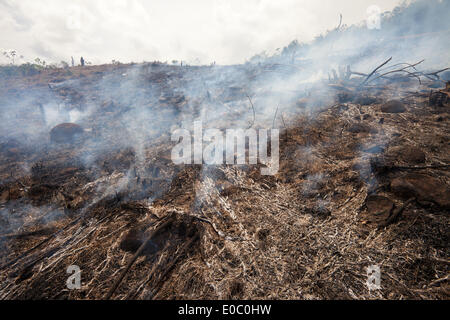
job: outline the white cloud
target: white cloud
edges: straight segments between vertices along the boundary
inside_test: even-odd
[[[175,0],[148,1],[142,0],[98,0],[94,1],[82,0],[71,1],[49,0],[0,0],[0,46],[5,49],[15,49],[29,60],[39,57],[51,62],[69,61],[72,55],[78,60],[81,55],[93,63],[105,63],[115,59],[124,62],[180,59],[193,61],[198,58],[203,64],[215,61],[220,64],[237,63],[243,62],[251,56],[264,50],[271,51],[288,44],[291,40],[309,41],[315,36],[337,26],[339,19],[339,13],[343,13],[344,23],[351,24],[359,22],[366,18],[368,7],[375,4],[385,11],[393,8],[400,0],[378,0],[376,4],[372,0],[351,1],[277,0],[197,0],[193,1]]]

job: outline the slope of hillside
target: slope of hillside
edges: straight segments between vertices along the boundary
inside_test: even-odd
[[[0,246],[0,298],[5,299],[125,299],[374,299],[448,299],[449,169],[449,88],[435,76],[417,77],[382,78],[361,87],[363,76],[304,84],[299,77],[304,72],[297,67],[270,64],[218,67],[182,67],[148,63],[135,65],[110,65],[51,70],[32,76],[11,78],[1,84],[2,135],[0,149]],[[199,117],[210,128],[280,128],[280,170],[273,176],[260,175],[260,165],[175,165],[171,160],[171,133],[177,128],[188,128]],[[50,130],[60,123],[75,123],[83,129],[82,136],[59,143],[50,139]],[[81,290],[67,290],[67,267],[78,265],[83,273]],[[381,271],[381,290],[369,290],[367,286],[367,267],[378,265]]]

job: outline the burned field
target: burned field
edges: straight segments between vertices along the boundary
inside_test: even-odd
[[[379,299],[448,299],[450,178],[449,113],[450,88],[435,70],[414,74],[412,67],[385,76],[377,69],[355,74],[351,70],[305,87],[296,84],[300,70],[283,65],[247,65],[227,67],[182,67],[152,63],[133,65],[109,65],[46,71],[34,76],[11,79],[1,84],[0,95],[5,98],[2,108],[4,126],[0,148],[0,298],[5,299]],[[177,128],[186,127],[196,118],[202,118],[206,126],[223,129],[235,127],[276,128],[280,129],[280,160],[278,172],[272,176],[260,175],[260,165],[175,165],[171,160],[172,141],[169,133]],[[381,290],[368,290],[366,268],[377,264],[381,271]],[[70,265],[80,266],[82,288],[70,291],[66,285]]]

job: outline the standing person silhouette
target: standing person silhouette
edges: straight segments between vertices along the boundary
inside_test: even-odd
[[[85,65],[85,61],[83,57],[82,56],[80,60],[81,66],[84,66]]]

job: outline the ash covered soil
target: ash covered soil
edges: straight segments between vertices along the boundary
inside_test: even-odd
[[[248,65],[224,67],[182,67],[151,63],[134,65],[110,65],[49,70],[33,76],[12,78],[1,83],[2,133],[0,151],[0,297],[4,299],[421,299],[448,299],[450,178],[449,121],[449,85],[442,81],[408,78],[359,86],[363,78],[350,78],[316,82],[305,89],[296,83],[297,68],[280,65]],[[173,164],[171,134],[176,128],[187,127],[201,117],[205,128],[280,128],[280,170],[273,176],[260,175],[261,165],[219,166]],[[381,290],[369,290],[367,284],[367,266],[379,265],[381,273]],[[66,284],[70,264],[81,268],[81,289],[69,290]]]

